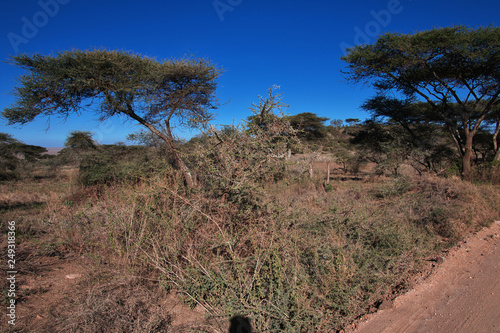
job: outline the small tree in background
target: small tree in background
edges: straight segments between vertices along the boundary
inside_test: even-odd
[[[81,131],[77,130],[69,133],[68,134],[64,144],[64,148],[58,153],[58,155],[64,163],[79,164],[82,158],[85,154],[96,150],[98,147],[97,143],[92,139],[92,133],[88,131]]]
[[[349,126],[353,126],[357,125],[360,121],[360,119],[356,118],[349,118],[345,119],[345,121],[348,125]]]
[[[259,104],[253,103],[250,109],[254,115],[249,117],[247,124],[248,132],[253,137],[259,137],[268,142],[268,149],[263,153],[274,155],[282,155],[286,154],[288,149],[293,149],[297,142],[297,130],[291,126],[289,119],[283,111],[290,106],[286,104],[282,103],[282,94],[273,92],[280,87],[274,86],[268,89],[268,95],[265,97],[259,96]]]
[[[334,128],[341,128],[343,125],[343,120],[339,119],[335,119],[330,121],[330,126]]]
[[[160,137],[149,131],[140,130],[140,131],[129,134],[126,139],[129,141],[135,142],[137,144],[152,148],[158,148],[163,144],[165,143]]]
[[[324,122],[330,119],[325,117],[320,117],[313,113],[306,112],[295,115],[286,117],[289,121],[291,126],[298,131],[297,135],[306,139],[309,140],[324,138],[326,134],[326,127],[324,124]]]
[[[79,151],[84,151],[98,148],[96,144],[92,138],[92,133],[87,131],[73,131],[69,133],[69,134],[64,144],[65,147],[71,149]]]
[[[248,108],[252,111],[253,115],[248,117],[247,126],[250,133],[258,133],[268,130],[276,120],[279,117],[285,117],[284,110],[289,106],[281,102],[282,99],[281,94],[274,94],[273,91],[279,89],[279,86],[274,86],[268,89],[268,94],[266,98],[259,96],[259,104],[252,103],[252,107]]]

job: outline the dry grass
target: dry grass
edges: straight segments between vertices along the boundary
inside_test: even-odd
[[[0,208],[10,208],[18,206],[38,204],[50,202],[54,201],[63,196],[67,195],[73,191],[74,187],[71,183],[49,180],[43,180],[39,181],[34,181],[12,182],[0,183]]]
[[[380,178],[371,182],[351,181],[335,181],[326,189],[321,178],[314,181],[304,178],[294,181],[284,180],[262,186],[252,200],[230,201],[215,195],[211,189],[190,191],[183,187],[177,174],[169,173],[134,184],[82,188],[55,183],[51,191],[48,183],[38,194],[32,191],[34,184],[3,184],[1,188],[15,191],[2,197],[5,202],[13,203],[46,202],[40,214],[46,224],[42,226],[75,252],[113,260],[119,269],[134,275],[160,281],[164,288],[181,292],[187,304],[204,308],[207,314],[225,321],[237,314],[249,317],[256,331],[287,331],[292,332],[338,330],[379,303],[388,295],[411,285],[411,277],[419,271],[424,263],[438,255],[442,249],[451,246],[465,235],[499,218],[500,212],[500,190],[494,186],[468,184],[459,180],[433,177]],[[169,326],[169,317],[160,316],[161,310],[152,306],[156,301],[143,293],[145,286],[138,283],[133,290],[119,287],[109,289],[89,286],[88,293],[78,295],[76,300],[77,316],[60,315],[64,318],[57,330],[107,331],[110,318],[117,318],[118,331],[157,331]]]
[[[113,332],[129,332],[140,333],[167,332],[171,325],[171,319],[167,311],[163,308],[161,303],[165,296],[161,291],[154,292],[155,287],[150,287],[139,281],[119,284],[114,282],[97,285],[79,286],[89,291],[85,293],[80,293],[70,300],[74,305],[71,309],[71,314],[59,308],[60,313],[54,313],[58,317],[67,318],[62,326],[54,328],[56,332],[80,332],[84,333]]]

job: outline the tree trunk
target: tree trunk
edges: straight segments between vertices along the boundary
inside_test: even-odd
[[[494,161],[496,161],[500,162],[500,148],[497,141],[500,130],[500,120],[497,120],[495,131],[493,137],[493,142],[495,153]]]
[[[471,162],[473,151],[473,136],[469,134],[469,135],[466,136],[466,140],[464,152],[462,159],[462,175],[463,179],[467,181],[471,181],[472,179]]]
[[[465,147],[462,162],[463,160],[463,168],[462,175],[464,180],[468,181],[472,181],[472,177],[471,160],[474,152],[473,147],[473,138],[477,133],[479,129],[481,122],[484,120],[486,113],[483,114],[476,122],[472,129],[468,129],[470,119],[466,118],[463,123],[464,128],[465,132]]]
[[[192,175],[187,167],[183,161],[180,157],[175,147],[174,140],[171,131],[170,127],[169,120],[165,120],[168,136],[163,133],[156,128],[150,123],[145,120],[135,113],[130,105],[128,105],[128,109],[126,113],[128,115],[146,127],[152,132],[160,137],[168,146],[180,170],[183,172],[186,183],[187,186],[191,188],[195,187],[195,182]]]
[[[168,118],[165,122],[168,136],[167,138],[166,136],[166,142],[169,147],[172,154],[179,168],[183,173],[185,178],[186,184],[189,188],[191,188],[195,187],[195,182],[191,173],[181,158],[177,151],[175,147],[174,141],[169,122]]]
[[[331,162],[327,161],[327,175],[326,184],[328,185],[330,182],[330,163]]]

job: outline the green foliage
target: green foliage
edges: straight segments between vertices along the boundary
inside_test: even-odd
[[[98,101],[101,120],[119,113],[129,116],[138,121],[143,120],[154,122],[169,115],[172,107],[175,107],[181,120],[187,122],[196,122],[209,117],[204,111],[203,107],[211,104],[212,95],[215,89],[215,80],[221,72],[206,60],[169,60],[161,62],[142,56],[120,51],[92,50],[90,51],[66,51],[55,56],[33,55],[20,55],[12,57],[10,62],[30,72],[20,77],[21,84],[15,88],[16,103],[11,107],[4,110],[3,115],[8,119],[10,124],[30,122],[39,115],[51,116],[56,115],[67,116],[71,113],[79,112],[88,99]],[[166,101],[177,98],[175,106]],[[146,103],[147,107],[142,107],[141,103]],[[187,92],[188,97],[181,99]]]
[[[297,135],[306,139],[309,140],[324,138],[326,134],[326,127],[324,124],[324,122],[330,119],[325,117],[320,117],[313,113],[306,112],[295,115],[286,117],[289,121],[291,126],[297,131]]]
[[[330,192],[334,190],[334,188],[332,184],[327,184],[325,187],[325,191],[328,192]]]
[[[354,118],[347,118],[346,120],[345,118],[345,122],[350,126],[353,126],[359,123],[360,121],[360,119]]]
[[[13,90],[17,101],[1,113],[11,124],[24,124],[30,122],[39,116],[50,116],[57,115],[65,118],[88,108],[88,102],[96,103],[100,121],[116,115],[124,115],[136,121],[161,138],[168,146],[180,169],[184,172],[188,186],[192,186],[192,180],[189,172],[177,153],[171,129],[174,122],[178,125],[191,126],[199,126],[205,124],[212,118],[211,109],[216,108],[215,90],[221,71],[206,59],[188,59],[159,61],[139,55],[121,51],[96,50],[84,51],[77,50],[63,52],[54,56],[34,55],[18,55],[11,58],[11,62],[29,73],[20,77],[20,85]]]
[[[15,179],[19,177],[21,172],[22,172],[32,164],[42,158],[42,154],[47,151],[45,148],[39,146],[29,145],[23,143],[14,138],[10,134],[4,133],[0,133],[0,180],[4,180]]]
[[[72,131],[68,136],[64,144],[64,147],[69,148],[74,150],[83,151],[89,150],[97,148],[96,144],[92,138],[92,133],[87,131]]]
[[[451,148],[453,145],[450,141],[444,129],[440,126],[435,125],[407,124],[408,130],[400,126],[368,120],[363,125],[350,141],[360,151],[360,155],[366,160],[376,163],[379,173],[391,173],[397,175],[399,168],[403,163],[412,166],[414,170],[421,174],[427,172],[441,173],[456,162],[455,151]]]
[[[104,145],[94,150],[83,153],[80,160],[79,182],[83,185],[88,186],[102,184],[110,184],[122,182],[136,182],[165,167],[158,157],[147,153],[147,148],[136,146],[130,146]]]
[[[256,194],[262,192],[262,184],[277,181],[284,178],[286,171],[288,150],[297,147],[300,143],[295,135],[296,131],[291,127],[286,117],[280,113],[283,106],[280,101],[280,97],[269,90],[269,95],[265,98],[260,97],[259,106],[254,109],[254,116],[260,118],[262,122],[250,122],[246,130],[241,126],[225,126],[220,130],[212,128],[201,138],[191,143],[191,150],[193,169],[199,170],[202,187],[216,196],[223,196],[227,200],[234,203],[238,202],[242,207],[253,208],[256,199]]]
[[[365,108],[372,111],[375,116],[385,117],[401,124],[406,130],[410,130],[408,125],[414,121],[443,124],[453,139],[459,155],[462,159],[462,171],[464,178],[470,180],[471,174],[471,159],[473,155],[473,139],[481,127],[482,122],[495,114],[500,94],[500,83],[498,73],[498,67],[500,63],[500,28],[494,26],[473,29],[462,26],[447,27],[407,35],[390,33],[380,36],[374,44],[356,46],[348,50],[348,54],[341,59],[348,63],[346,77],[349,81],[357,83],[372,83],[377,90],[377,96],[366,103]],[[388,98],[391,93],[396,97]]]
[[[347,55],[341,58],[348,63],[349,79],[354,81],[376,78],[383,73],[397,75],[393,76],[387,75],[375,87],[382,89],[410,89],[407,83],[415,85],[415,89],[426,82],[434,82],[445,77],[457,81],[461,77],[465,80],[483,77],[481,84],[486,88],[491,84],[495,84],[494,72],[499,60],[498,48],[500,41],[500,29],[496,27],[486,27],[473,29],[462,26],[446,27],[406,35],[394,33],[383,34],[374,44],[360,45],[350,49]],[[474,62],[468,61],[475,58]]]

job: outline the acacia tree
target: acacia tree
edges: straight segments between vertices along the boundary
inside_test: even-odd
[[[324,122],[330,119],[325,117],[320,117],[313,113],[308,112],[304,112],[299,114],[287,117],[288,121],[289,121],[291,126],[298,131],[298,136],[303,137],[309,140],[319,139],[325,137],[326,133],[326,127],[324,124]]]
[[[500,28],[494,27],[473,29],[462,26],[451,27],[431,30],[407,35],[391,33],[380,36],[375,43],[357,46],[349,49],[347,55],[341,58],[349,65],[344,73],[348,81],[356,83],[373,83],[377,93],[378,102],[389,104],[397,100],[406,105],[420,101],[426,103],[427,107],[419,116],[427,121],[444,124],[455,143],[462,160],[462,174],[464,179],[471,180],[471,159],[473,155],[473,138],[480,129],[482,122],[494,111],[495,105],[499,102],[500,86]],[[413,111],[413,108],[403,108],[398,116],[409,119],[416,116],[411,112],[405,115],[404,110]],[[391,91],[396,97],[386,97]],[[384,109],[379,107],[376,112]]]
[[[43,154],[47,152],[46,148],[39,146],[26,144],[14,138],[10,134],[4,133],[0,133],[0,156],[3,157],[9,158],[24,159],[31,162],[41,159]]]
[[[77,150],[83,150],[96,149],[97,147],[92,137],[92,133],[87,131],[73,131],[69,133],[69,134],[64,144],[65,147]]]
[[[212,116],[210,110],[216,106],[215,94],[216,84],[221,71],[206,59],[188,59],[159,61],[127,52],[102,50],[78,51],[61,52],[55,56],[33,55],[19,55],[11,58],[11,62],[29,73],[20,77],[20,85],[14,89],[14,94],[17,98],[15,104],[3,111],[3,116],[8,119],[9,124],[24,124],[33,120],[38,116],[49,116],[58,115],[65,118],[74,113],[79,113],[92,105],[98,105],[95,109],[101,121],[117,115],[123,115],[140,123],[164,141],[168,145],[177,165],[184,174],[187,185],[191,187],[194,183],[190,172],[177,151],[172,132],[173,123],[189,126],[198,126],[210,120]]]

